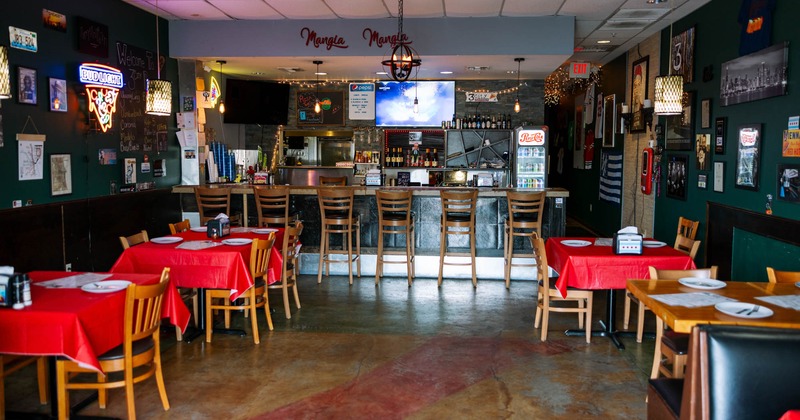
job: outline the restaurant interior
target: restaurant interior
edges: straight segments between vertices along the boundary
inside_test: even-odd
[[[0,41],[0,217],[6,227],[0,255],[0,419],[93,416],[116,418],[576,418],[800,418],[796,355],[800,345],[800,132],[796,90],[800,35],[792,29],[800,4],[787,0],[567,0],[531,2],[360,0],[356,1],[84,0],[0,4],[0,22],[9,27],[9,41]],[[524,151],[524,141],[539,138],[542,153]],[[134,381],[102,382],[131,371],[141,375]],[[735,385],[759,382],[758,390]]]

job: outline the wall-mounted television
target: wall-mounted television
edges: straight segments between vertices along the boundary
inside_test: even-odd
[[[441,127],[442,121],[450,121],[455,113],[455,81],[445,81],[391,82],[378,82],[376,88],[376,125],[390,127]],[[413,113],[413,104],[415,96],[418,100],[419,106],[419,113]]]
[[[243,124],[287,125],[288,121],[290,85],[285,83],[246,80],[227,78],[226,87],[222,95],[226,110],[224,114],[224,123]]]

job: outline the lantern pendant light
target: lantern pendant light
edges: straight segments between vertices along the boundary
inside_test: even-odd
[[[170,81],[160,79],[160,71],[161,65],[159,28],[158,15],[155,13],[156,27],[157,51],[156,57],[157,75],[157,79],[148,79],[146,85],[146,106],[145,113],[150,115],[165,116],[170,116],[172,109],[172,86]],[[158,3],[156,0],[156,8],[158,11]]]
[[[398,31],[396,39],[390,51],[390,58],[382,61],[382,65],[387,68],[387,72],[394,81],[407,81],[413,69],[421,66],[421,60],[403,32],[403,0],[399,0],[398,5]]]
[[[514,106],[514,111],[515,113],[519,113],[521,109],[519,99],[520,77],[521,62],[525,60],[524,58],[520,57],[513,59],[518,63],[517,80],[517,93]]]
[[[314,109],[315,113],[319,114],[322,111],[321,106],[319,98],[319,73],[320,75],[319,68],[320,64],[323,64],[323,62],[324,61],[316,60],[312,62],[317,65],[316,66],[316,87],[315,104]]]
[[[683,75],[672,75],[672,53],[673,49],[671,45],[670,46],[669,63],[668,61],[669,70],[667,76],[659,76],[655,78],[654,95],[654,113],[657,115],[679,115],[683,113]],[[670,45],[672,40],[672,22],[670,26]]]
[[[8,56],[8,50],[6,46],[0,44],[0,99],[7,99],[11,98],[10,78],[10,74]]]

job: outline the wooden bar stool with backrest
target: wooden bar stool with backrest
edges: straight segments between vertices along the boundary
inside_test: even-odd
[[[414,278],[415,234],[415,227],[412,212],[412,191],[397,191],[377,190],[376,196],[379,224],[376,275],[376,284],[378,284],[383,272],[383,264],[406,264],[407,268],[408,285],[411,286]],[[397,236],[404,235],[405,246],[403,251],[392,250],[386,252],[384,241],[386,234]],[[405,260],[401,261],[384,260],[386,255],[405,255]]]
[[[207,187],[195,187],[195,194],[201,225],[205,226],[208,221],[216,218],[218,214],[223,213],[228,216],[231,225],[238,225],[240,222],[239,214],[235,215],[231,214],[231,192],[230,188],[221,187],[217,188]]]
[[[321,187],[317,190],[321,219],[321,237],[318,273],[318,283],[321,283],[324,268],[329,276],[331,263],[344,263],[348,265],[349,284],[353,283],[352,265],[354,261],[357,265],[357,272],[359,279],[361,275],[360,250],[360,224],[359,217],[353,213],[354,197],[353,189],[345,187]],[[332,249],[330,243],[330,234],[342,234],[342,249]],[[347,255],[347,260],[332,259],[331,255]],[[356,238],[355,256],[352,242],[354,233]]]
[[[534,267],[536,263],[513,263],[513,258],[536,258],[532,249],[530,253],[514,253],[515,237],[527,238],[530,244],[535,236],[542,237],[541,229],[545,198],[546,192],[517,192],[507,191],[508,215],[505,221],[504,234],[504,244],[505,280],[506,288],[510,288],[510,278],[512,266],[529,267]]]
[[[303,222],[297,221],[292,225],[288,225],[284,233],[282,248],[282,254],[283,260],[282,264],[281,279],[279,283],[269,284],[268,289],[278,289],[282,290],[283,300],[286,318],[291,320],[291,313],[288,289],[292,289],[296,306],[299,310],[301,307],[297,284],[299,247],[300,243],[299,240],[303,230]]]
[[[196,328],[198,325],[199,310],[198,293],[196,288],[188,288],[178,287],[182,300],[191,299],[193,310],[194,324]],[[173,235],[191,230],[191,223],[189,219],[184,219],[183,221],[169,224],[169,228],[172,235]],[[180,327],[176,325],[176,337],[177,341],[182,341],[182,335]]]
[[[2,418],[5,412],[4,385],[5,377],[33,363],[37,363],[37,371],[38,391],[41,405],[45,405],[48,401],[48,370],[46,358],[39,356],[27,356],[7,354],[0,354],[0,418]]]
[[[663,321],[660,317],[656,317],[656,333],[654,359],[650,379],[655,379],[661,374],[667,377],[679,379],[684,377],[684,368],[686,364],[689,341],[689,334],[677,333],[673,331],[665,331],[665,326]],[[718,266],[713,266],[706,269],[684,270],[660,270],[650,265],[649,270],[651,280],[676,280],[686,277],[717,279]]]
[[[534,323],[534,328],[539,328],[541,321],[541,340],[546,341],[548,332],[550,312],[559,312],[578,313],[579,328],[585,328],[586,334],[586,342],[590,344],[592,333],[591,329],[592,323],[593,291],[577,289],[568,287],[566,297],[562,297],[561,293],[555,286],[557,278],[550,278],[544,239],[535,236],[531,239],[536,261],[538,286],[537,306]],[[554,306],[553,302],[560,302],[577,303],[577,307],[559,306]]]
[[[440,193],[442,209],[438,285],[442,286],[444,265],[471,265],[473,287],[477,287],[476,265],[475,216],[478,192],[474,189],[467,190],[442,190]],[[448,235],[455,235],[466,236],[469,244],[469,252],[448,252]],[[446,262],[446,257],[470,257],[470,262],[466,263]]]
[[[224,310],[226,329],[230,324],[230,311],[245,310],[249,312],[254,343],[259,345],[260,341],[257,318],[257,309],[263,306],[269,330],[273,331],[273,327],[266,290],[268,281],[265,277],[268,273],[270,256],[275,239],[274,233],[270,233],[267,239],[253,239],[251,246],[250,262],[249,266],[254,285],[241,295],[243,304],[230,304],[231,293],[230,289],[207,289],[205,294],[206,342],[210,343],[212,339],[213,327],[213,310]],[[215,303],[214,299],[221,299],[223,304]]]
[[[286,228],[291,223],[298,219],[296,214],[291,214],[289,189],[283,186],[275,187],[255,187],[253,188],[257,211],[259,227],[266,227],[276,225]]]
[[[800,272],[784,271],[780,271],[776,270],[772,267],[767,267],[766,270],[768,275],[768,279],[770,283],[795,283],[800,282]]]

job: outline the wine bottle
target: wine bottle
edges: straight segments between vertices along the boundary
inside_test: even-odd
[[[434,148],[433,151],[433,157],[431,167],[439,167],[438,153],[436,148]]]
[[[430,167],[431,161],[430,153],[430,149],[428,148],[426,148],[425,152],[424,163],[424,167]]]

